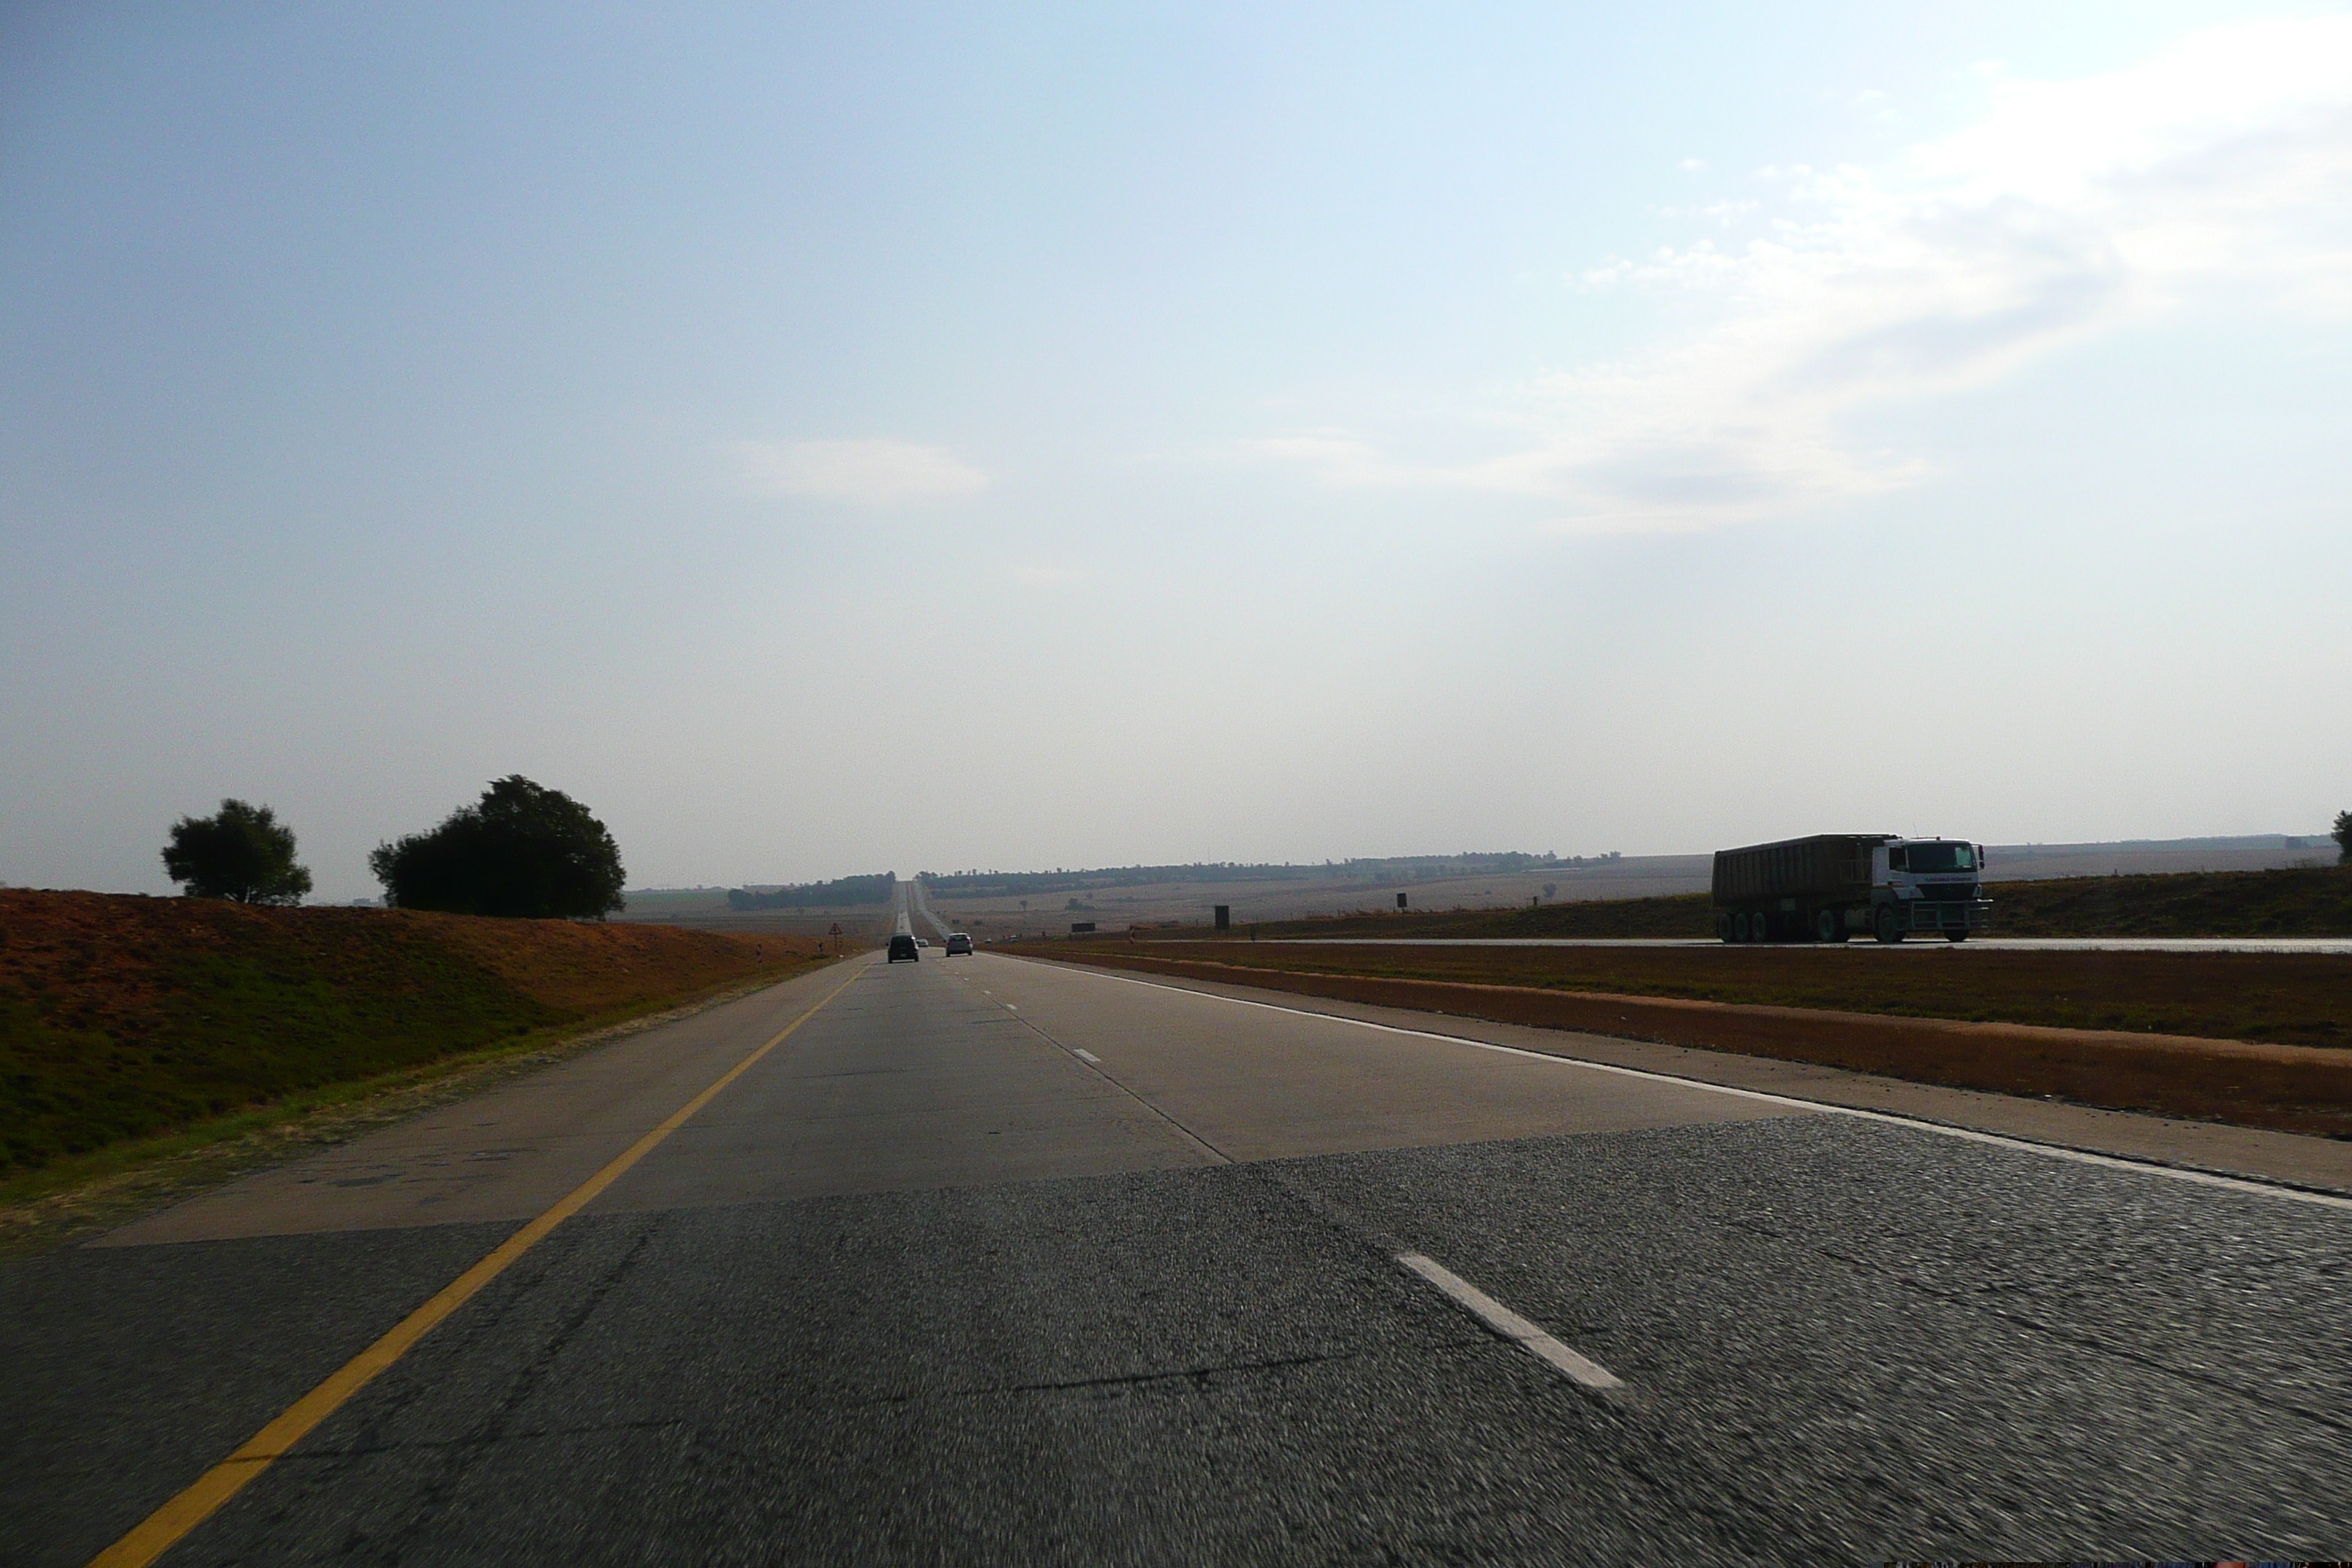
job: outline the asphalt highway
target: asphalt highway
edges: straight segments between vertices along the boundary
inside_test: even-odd
[[[144,1219],[91,1246],[0,1269],[0,1562],[81,1564],[164,1509],[163,1563],[1756,1562],[2352,1556],[2352,1203],[2081,1159],[1095,973],[930,949],[917,965],[856,959]],[[217,1509],[173,1535],[172,1500],[503,1243],[505,1264],[285,1444],[261,1444]],[[526,1229],[589,1183],[576,1213]]]

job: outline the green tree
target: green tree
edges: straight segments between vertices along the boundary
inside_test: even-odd
[[[312,889],[311,875],[295,861],[296,839],[291,829],[277,821],[272,807],[224,798],[218,814],[209,817],[186,816],[174,823],[162,855],[168,874],[189,896],[220,898],[253,904],[296,904]]]
[[[2339,847],[2339,859],[2341,863],[2352,864],[2352,811],[2342,811],[2337,815],[2333,826],[2331,836]]]
[[[517,774],[491,783],[477,804],[458,808],[436,828],[379,846],[370,856],[370,866],[394,907],[518,918],[602,918],[623,908],[624,870],[615,843],[604,825],[576,800]]]

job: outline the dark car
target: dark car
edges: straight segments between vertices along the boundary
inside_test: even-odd
[[[890,937],[887,952],[887,962],[894,963],[901,961],[919,962],[919,953],[915,938],[911,934],[900,933]]]
[[[954,932],[948,936],[944,951],[947,955],[970,954],[973,952],[971,937],[967,933]]]

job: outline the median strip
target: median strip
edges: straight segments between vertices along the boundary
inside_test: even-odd
[[[822,998],[576,1188],[515,1234],[281,1414],[234,1452],[93,1559],[89,1568],[145,1568],[257,1477],[562,1223],[585,1206],[855,982],[862,969]]]

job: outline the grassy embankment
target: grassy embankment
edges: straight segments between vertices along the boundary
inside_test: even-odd
[[[1990,882],[1995,934],[2030,936],[2352,936],[2352,867]],[[1383,912],[1257,924],[1260,939],[1323,936],[1451,937],[1706,937],[1715,934],[1710,900],[1704,893],[1681,896],[1552,903],[1537,908],[1482,910]],[[1202,935],[1198,927],[1139,934],[1188,939]]]
[[[740,937],[658,926],[519,921],[356,909],[264,910],[206,900],[0,889],[0,1198],[18,1197],[163,1148],[183,1148],[253,1126],[257,1114],[418,1078],[489,1055],[527,1053],[583,1030],[806,968],[818,962],[813,940],[776,936]]]

